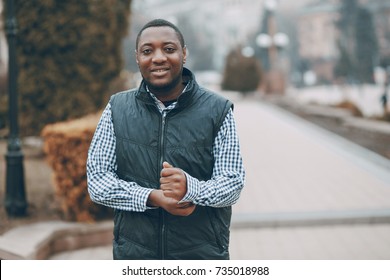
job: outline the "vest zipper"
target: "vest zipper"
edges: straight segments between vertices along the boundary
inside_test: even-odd
[[[163,152],[164,142],[165,127],[167,111],[164,110],[162,113],[162,118],[161,122],[162,126],[161,127],[160,144],[161,151],[160,156],[160,167],[161,169],[164,161],[164,150]]]
[[[160,146],[160,169],[162,168],[164,160],[164,142],[165,128],[167,111],[164,110],[162,113],[161,127]],[[164,260],[165,258],[166,245],[166,241],[165,234],[166,236],[165,221],[166,212],[162,209],[161,210],[161,240],[160,238],[161,246],[161,259]]]

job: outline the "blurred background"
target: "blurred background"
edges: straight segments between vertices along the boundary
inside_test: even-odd
[[[38,135],[45,124],[80,116],[101,108],[109,95],[125,82],[130,82],[134,87],[140,79],[134,57],[135,36],[140,27],[151,19],[161,17],[176,23],[186,36],[186,43],[190,54],[187,66],[198,74],[198,81],[228,89],[242,92],[285,93],[291,88],[319,87],[326,85],[367,85],[367,92],[374,84],[382,95],[389,73],[390,45],[389,1],[339,0],[317,1],[304,0],[290,1],[265,0],[253,1],[210,1],[205,5],[192,0],[174,1],[108,1],[79,4],[60,4],[58,1],[15,1],[18,30],[16,47],[19,72],[18,81],[21,103],[20,121],[23,135]],[[2,137],[6,135],[7,103],[6,89],[8,54],[4,23],[1,31],[0,86],[0,127]],[[383,115],[380,96],[376,96],[377,109],[366,114],[379,116]],[[35,118],[28,117],[33,113]]]
[[[3,236],[0,246],[13,236],[11,229],[43,221],[67,221],[79,223],[94,223],[111,217],[111,210],[92,204],[86,191],[85,162],[87,150],[102,109],[113,93],[138,86],[141,80],[135,60],[135,38],[141,27],[152,18],[164,18],[176,24],[184,35],[189,53],[186,66],[194,72],[199,83],[235,101],[235,111],[248,178],[246,188],[236,208],[232,237],[235,258],[389,258],[390,246],[390,124],[389,86],[390,80],[390,0],[207,0],[94,0],[82,1],[36,0],[2,0],[0,4],[2,19],[0,29],[0,151],[3,156],[0,162],[0,232]],[[250,241],[257,246],[245,245],[242,240]]]

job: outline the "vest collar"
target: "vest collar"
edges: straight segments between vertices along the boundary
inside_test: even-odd
[[[195,78],[194,74],[188,69],[184,67],[182,75],[183,75],[183,81],[187,83],[187,85],[185,89],[182,94],[178,97],[178,103],[176,107],[176,108],[183,107],[187,106],[191,101],[196,93],[199,87],[199,86],[196,81]],[[143,79],[142,81],[139,88],[137,94],[136,92],[136,97],[140,100],[148,104],[155,104],[154,100],[153,99],[150,95],[147,90],[145,81]]]

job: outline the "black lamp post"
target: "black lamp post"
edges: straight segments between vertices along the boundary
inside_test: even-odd
[[[9,135],[8,139],[7,152],[5,156],[6,160],[6,187],[5,206],[7,213],[10,217],[21,217],[26,215],[27,204],[25,190],[24,179],[23,156],[21,149],[21,145],[19,137],[18,110],[17,76],[16,53],[16,42],[17,26],[14,8],[14,4],[13,0],[6,0],[6,13],[5,28],[8,40],[9,56],[8,79],[9,109]]]

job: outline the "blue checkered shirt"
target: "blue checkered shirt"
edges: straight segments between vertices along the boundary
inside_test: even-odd
[[[146,205],[148,197],[153,189],[143,187],[134,182],[128,182],[119,178],[116,173],[117,168],[115,148],[116,146],[116,139],[113,125],[110,102],[108,103],[102,114],[101,118],[98,124],[88,152],[87,169],[88,190],[91,198],[94,202],[117,209],[141,212],[153,208]],[[245,182],[245,175],[233,113],[234,112],[230,109],[213,143],[213,154],[215,159],[215,163],[211,180],[205,181],[201,181],[186,173],[187,181],[187,192],[181,202],[185,202],[189,201],[201,206],[222,207],[233,205],[238,199]],[[165,114],[171,110],[176,106],[177,102],[175,102],[166,107],[151,93],[161,114]]]

